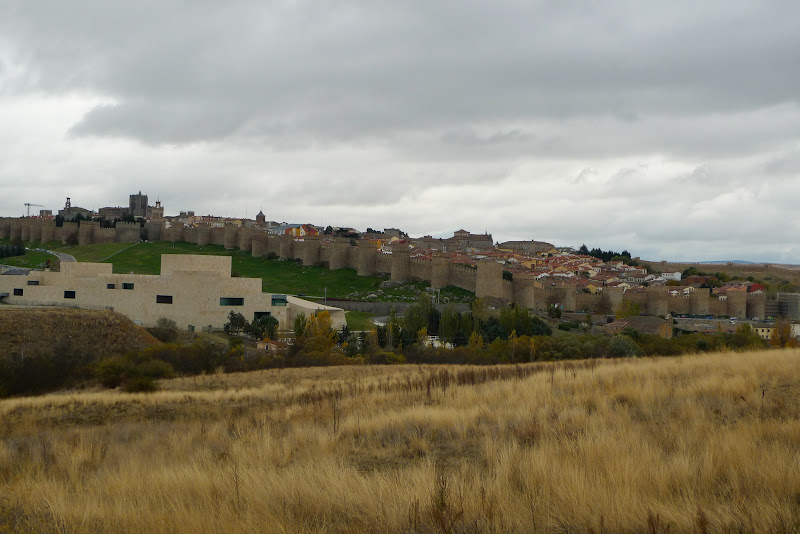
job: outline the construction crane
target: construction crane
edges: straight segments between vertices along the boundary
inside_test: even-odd
[[[27,217],[30,217],[30,207],[32,206],[41,207],[45,207],[42,205],[31,203],[24,203],[24,204],[27,208]]]

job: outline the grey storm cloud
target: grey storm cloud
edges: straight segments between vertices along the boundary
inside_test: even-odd
[[[441,130],[443,142],[529,143],[537,151],[581,149],[565,139],[571,132],[525,132],[524,139],[506,130],[470,139],[469,124],[504,121],[543,123],[572,118],[583,120],[591,132],[593,117],[614,125],[613,132],[626,139],[625,130],[644,131],[649,149],[659,146],[658,119],[651,128],[637,128],[640,118],[746,112],[797,101],[800,73],[796,51],[800,48],[800,5],[790,2],[732,4],[728,2],[649,4],[646,9],[626,3],[479,1],[379,2],[351,0],[337,3],[236,1],[232,2],[12,2],[4,10],[2,30],[14,40],[40,91],[86,90],[109,96],[115,102],[94,108],[72,129],[73,134],[126,137],[149,143],[188,143],[240,136],[258,136],[268,145],[282,146],[281,138],[295,138],[301,143],[337,143],[355,139],[390,138],[403,132]]]
[[[786,260],[800,253],[789,228],[799,222],[793,205],[800,194],[800,3],[785,0],[685,2],[462,0],[391,1],[231,0],[110,2],[98,0],[4,0],[0,10],[0,211],[18,210],[23,202],[61,202],[66,193],[88,204],[124,203],[127,194],[143,189],[173,209],[242,214],[260,206],[274,219],[377,227],[400,226],[413,234],[446,233],[463,226],[504,239],[539,239],[631,250],[645,256],[683,259],[734,256]]]

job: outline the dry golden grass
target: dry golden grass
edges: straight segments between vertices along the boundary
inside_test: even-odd
[[[69,393],[0,401],[0,531],[65,532],[788,532],[800,529],[800,350],[681,357],[480,368],[423,366],[298,369],[166,381],[161,392],[143,395],[114,392]]]
[[[0,356],[19,355],[22,350],[29,354],[50,354],[55,346],[69,347],[93,354],[111,355],[122,354],[158,343],[147,331],[126,317],[111,311],[101,311],[59,308],[31,308],[2,306],[0,310]]]

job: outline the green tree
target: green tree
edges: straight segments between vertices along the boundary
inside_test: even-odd
[[[460,326],[460,321],[459,314],[451,306],[447,306],[442,310],[439,325],[439,335],[442,341],[449,343],[453,342]]]
[[[227,372],[238,372],[244,370],[244,344],[242,339],[238,337],[232,337],[228,339],[229,349],[225,355],[223,365],[224,370]]]
[[[427,330],[434,307],[431,298],[424,293],[420,295],[418,303],[406,309],[402,326],[414,334],[424,327]]]
[[[640,355],[641,350],[637,344],[630,337],[623,335],[616,335],[611,340],[609,344],[609,351],[611,356],[616,357],[630,357]]]
[[[484,341],[481,335],[474,332],[469,337],[468,345],[471,349],[476,350],[481,350],[484,346]]]
[[[328,311],[323,311],[309,317],[303,336],[303,345],[306,350],[322,354],[330,352],[336,346],[336,331],[332,328],[330,315]]]
[[[245,317],[240,313],[230,311],[228,315],[228,322],[224,326],[224,330],[226,334],[229,334],[243,331],[247,324]]]
[[[394,307],[392,307],[386,324],[387,332],[387,339],[386,348],[392,349],[402,344],[401,337],[401,324],[397,317]]]
[[[298,338],[302,337],[304,335],[307,324],[307,316],[302,312],[296,316],[294,320],[293,329],[295,337]]]
[[[246,325],[244,329],[245,333],[259,339],[269,339],[274,340],[276,337],[278,326],[278,320],[271,315],[264,315],[253,319],[253,321]]]
[[[504,306],[500,311],[499,322],[502,327],[506,332],[510,332],[516,328],[516,324],[517,320],[514,309],[510,306]]]

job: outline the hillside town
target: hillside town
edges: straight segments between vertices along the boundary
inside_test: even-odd
[[[83,244],[118,241],[165,240],[223,244],[227,247],[251,251],[255,255],[302,260],[304,265],[326,263],[330,268],[355,267],[361,275],[391,272],[393,280],[414,279],[429,280],[434,289],[454,284],[490,301],[505,301],[551,313],[594,313],[598,317],[613,316],[623,302],[632,308],[628,315],[673,316],[676,322],[685,319],[684,329],[698,331],[735,328],[737,321],[750,321],[765,337],[771,333],[769,319],[781,316],[800,322],[800,295],[793,291],[769,289],[766,282],[750,276],[736,277],[737,265],[708,265],[709,274],[695,266],[645,262],[626,251],[616,252],[597,249],[562,247],[543,241],[527,240],[495,242],[490,233],[473,233],[464,229],[454,231],[452,237],[410,236],[399,228],[367,229],[269,220],[261,210],[254,219],[199,215],[192,211],[182,211],[175,215],[166,215],[160,200],[151,206],[147,195],[140,192],[130,195],[128,205],[90,209],[74,206],[70,197],[59,211],[48,210],[0,224],[0,238],[53,239]],[[609,319],[607,329],[621,328]],[[714,317],[717,323],[695,321]],[[49,225],[48,229],[35,230],[37,224]],[[660,323],[648,328],[658,332]]]

